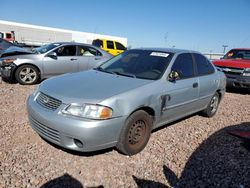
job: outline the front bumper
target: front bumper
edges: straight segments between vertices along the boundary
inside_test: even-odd
[[[250,88],[250,77],[246,76],[236,75],[235,76],[229,75],[231,76],[227,75],[226,74],[227,78],[227,87],[243,88]]]
[[[14,78],[14,74],[16,67],[16,65],[12,64],[14,65],[6,66],[1,66],[0,69],[0,73],[1,77],[5,80],[12,81]]]
[[[68,149],[85,152],[99,150],[115,146],[117,143],[122,127],[125,122],[127,117],[120,117],[112,119],[106,120],[90,120],[71,117],[60,113],[60,109],[61,109],[67,105],[63,104],[56,110],[54,111],[45,108],[40,105],[35,101],[35,97],[32,95],[28,98],[27,105],[29,120],[30,124],[35,131],[42,137],[47,140],[55,144]],[[76,142],[76,140],[80,141],[83,145],[81,148]]]

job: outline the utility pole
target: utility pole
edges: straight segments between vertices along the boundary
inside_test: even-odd
[[[227,45],[222,45],[223,49],[223,53],[225,54],[226,48],[229,46]]]

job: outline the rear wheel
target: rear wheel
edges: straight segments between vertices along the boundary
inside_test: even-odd
[[[142,110],[139,110],[134,113],[128,117],[124,126],[121,133],[118,144],[117,146],[118,150],[127,155],[133,155],[143,150],[148,142],[150,137],[152,126],[152,120],[149,114]]]
[[[31,65],[23,65],[21,66],[17,69],[15,73],[15,77],[18,82],[23,85],[31,85],[37,83],[37,82],[39,79],[39,73],[37,68]]]
[[[216,92],[212,98],[207,106],[207,108],[206,109],[202,111],[202,114],[207,117],[211,117],[215,115],[218,109],[220,100],[219,96],[220,95]]]

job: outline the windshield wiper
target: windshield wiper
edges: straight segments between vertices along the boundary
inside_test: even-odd
[[[113,74],[113,72],[110,72],[105,70],[101,67],[95,67],[97,68],[93,68],[93,70],[97,70],[103,72]]]
[[[133,74],[126,73],[122,73],[117,71],[112,71],[113,75],[114,74],[130,77],[135,78],[137,77]]]

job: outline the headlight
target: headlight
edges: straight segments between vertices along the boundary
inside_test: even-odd
[[[12,63],[17,59],[15,58],[10,58],[2,60],[2,65],[8,65]]]
[[[108,119],[112,117],[112,110],[111,108],[99,105],[86,104],[82,105],[70,104],[72,105],[67,106],[63,111],[62,109],[62,113],[74,116],[86,118],[91,119]]]
[[[246,68],[245,70],[244,68],[243,76],[250,76],[250,68]]]

